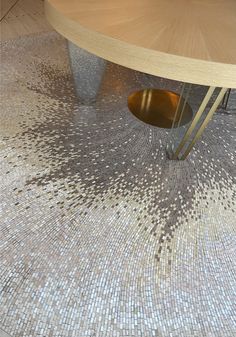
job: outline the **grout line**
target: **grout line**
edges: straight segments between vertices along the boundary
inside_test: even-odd
[[[1,23],[2,21],[9,13],[16,5],[19,1],[20,0],[16,0],[15,2],[8,10],[3,16],[0,20]]]
[[[12,335],[11,335],[1,328],[0,329],[0,333],[3,332],[4,332],[5,335],[6,333],[6,337],[12,337]],[[1,337],[1,334],[0,336]]]

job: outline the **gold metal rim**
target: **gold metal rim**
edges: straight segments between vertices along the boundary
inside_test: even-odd
[[[148,124],[162,128],[170,129],[179,127],[184,125],[190,122],[193,115],[192,110],[189,104],[185,102],[184,98],[174,92],[165,90],[157,89],[153,89],[148,89],[137,91],[131,94],[128,98],[128,107],[131,113],[140,120]],[[177,107],[178,108],[177,115],[176,113]]]

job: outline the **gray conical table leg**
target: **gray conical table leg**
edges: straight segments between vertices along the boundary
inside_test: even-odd
[[[73,42],[68,41],[68,45],[71,67],[74,79],[75,86],[78,97],[81,103],[86,104],[91,104],[95,102],[100,86],[106,65],[106,61],[80,48],[72,43]]]

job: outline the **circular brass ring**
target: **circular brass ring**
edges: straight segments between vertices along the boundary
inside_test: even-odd
[[[159,89],[147,89],[133,92],[128,98],[128,107],[132,114],[142,121],[148,124],[156,126],[162,128],[176,128],[184,125],[190,122],[193,115],[192,110],[190,106],[187,102],[185,104],[185,99],[179,95],[173,92]]]

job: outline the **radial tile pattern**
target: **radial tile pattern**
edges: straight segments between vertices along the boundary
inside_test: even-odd
[[[133,91],[148,87],[166,88],[180,92],[179,84],[132,71],[112,64],[108,64],[96,105],[82,106],[75,96],[65,40],[53,33],[4,42],[2,46],[1,89],[1,175],[0,280],[0,328],[15,337],[152,337],[233,337],[236,333],[235,314],[236,310],[235,285],[235,151],[236,147],[235,92],[231,96],[229,113],[217,113],[195,150],[184,163],[167,160],[165,151],[168,131],[149,126],[136,119],[127,109],[127,97]],[[196,87],[191,104],[194,108],[196,95],[201,94],[202,88]]]

